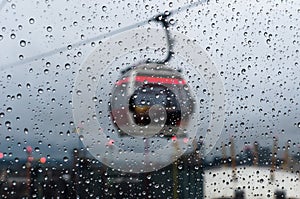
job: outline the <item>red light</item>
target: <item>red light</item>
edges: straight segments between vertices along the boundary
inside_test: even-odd
[[[185,137],[183,140],[185,144],[188,143],[189,139]]]
[[[35,159],[31,156],[30,156],[27,158],[28,162],[31,162]]]
[[[27,153],[32,153],[32,147],[31,146],[27,146],[26,149]]]
[[[1,151],[0,153],[0,158],[1,160],[4,156],[4,155]]]
[[[250,146],[246,145],[245,147],[244,145],[244,150],[251,150],[253,148]]]
[[[110,139],[107,143],[108,146],[112,146],[114,144],[114,140],[112,139]]]
[[[42,157],[41,156],[40,161],[42,164],[46,163],[46,158],[45,157]]]
[[[177,141],[177,137],[176,136],[172,136],[172,138],[171,138],[173,142],[176,141]]]

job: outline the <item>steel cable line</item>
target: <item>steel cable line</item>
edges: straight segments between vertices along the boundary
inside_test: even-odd
[[[47,52],[41,53],[37,55],[18,61],[14,63],[10,63],[5,65],[0,66],[0,71],[6,70],[6,69],[15,67],[16,66],[29,63],[35,61],[36,61],[44,57],[47,57],[53,55],[57,53],[60,53],[68,50],[67,47],[68,45],[72,45],[72,47],[78,47],[84,44],[94,41],[98,41],[117,34],[136,28],[149,24],[149,22],[155,21],[155,20],[160,14],[157,15],[147,20],[140,22],[112,31],[108,33],[102,34],[91,38],[76,42],[75,43],[66,45],[66,46],[54,49]],[[198,6],[202,4],[208,0],[201,0],[194,3],[168,11],[171,15],[179,13]]]

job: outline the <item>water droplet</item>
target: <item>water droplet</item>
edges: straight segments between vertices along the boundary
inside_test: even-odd
[[[68,162],[69,158],[68,157],[64,157],[63,160],[64,162]]]
[[[52,28],[53,27],[49,26],[46,28],[47,32],[51,32],[52,30]]]
[[[65,64],[65,69],[67,69],[67,70],[71,68],[71,65],[68,63]]]
[[[246,69],[242,69],[241,72],[243,74],[245,74],[246,73]]]
[[[97,97],[92,97],[92,101],[95,102],[97,102]]]
[[[24,128],[24,132],[27,136],[28,132],[28,129],[26,128]]]
[[[81,95],[82,93],[82,91],[81,90],[77,90],[76,93],[77,95]]]
[[[16,37],[16,36],[13,32],[10,36],[11,39],[15,39]]]
[[[170,19],[169,23],[172,25],[176,24],[175,23],[175,21],[172,17],[172,19]]]
[[[46,62],[46,67],[48,67],[48,69],[51,65],[51,63],[50,62]]]
[[[6,121],[5,124],[6,128],[7,127],[11,126],[11,122],[10,121]]]
[[[102,6],[102,11],[106,12],[107,11],[107,7],[106,6]]]
[[[35,22],[34,18],[30,18],[29,21],[30,24],[34,24]]]
[[[25,40],[21,40],[20,42],[20,46],[23,47],[27,46],[26,45],[26,41]]]
[[[41,93],[39,94],[43,93],[43,89],[39,88],[41,89],[38,89],[38,93]]]
[[[84,136],[82,135],[80,135],[79,138],[82,142],[84,138]]]

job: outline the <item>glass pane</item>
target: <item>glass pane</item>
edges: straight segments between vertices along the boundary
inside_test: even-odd
[[[232,198],[236,199],[271,198],[300,198],[300,114],[299,54],[299,1],[160,1],[156,0],[150,1],[37,1],[1,0],[0,5],[0,72],[1,76],[0,85],[0,198]]]

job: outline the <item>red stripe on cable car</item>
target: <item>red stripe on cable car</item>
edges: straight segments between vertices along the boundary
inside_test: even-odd
[[[128,83],[129,81],[129,77],[126,77],[126,78],[119,80],[115,83],[118,87],[119,86],[125,83]]]
[[[183,85],[186,84],[185,80],[181,79],[169,78],[153,77],[145,76],[136,76],[135,79],[135,81],[140,82],[156,83],[169,84],[179,84]],[[122,85],[124,83],[128,83],[129,81],[129,77],[127,77],[123,79],[116,82],[116,85]]]

